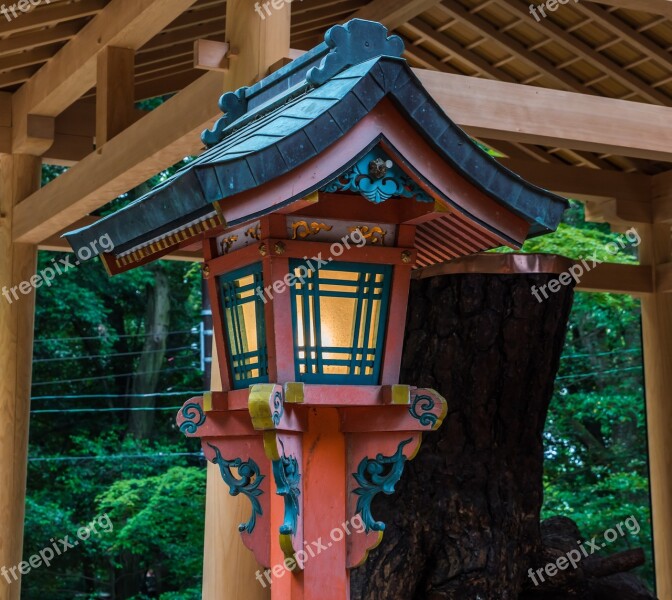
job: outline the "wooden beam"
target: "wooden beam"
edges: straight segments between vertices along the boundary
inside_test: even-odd
[[[650,190],[652,178],[646,175],[634,174],[544,163],[521,159],[499,158],[499,162],[528,181],[546,189],[577,199],[592,201],[615,199],[640,204],[645,207],[649,207]]]
[[[0,547],[0,563],[4,565],[18,565],[22,558],[30,405],[31,373],[35,296],[36,292],[28,283],[36,271],[37,248],[33,245],[12,243],[11,232],[15,207],[20,201],[40,186],[40,160],[34,156],[1,154],[0,160],[0,284],[9,297],[0,296],[0,361],[4,373],[0,381],[0,408],[3,418],[0,423],[0,529],[3,538]],[[20,596],[20,584],[0,577],[0,600],[18,600]],[[14,297],[11,290],[16,286],[24,287],[16,290],[18,298]]]
[[[137,52],[139,56],[148,52],[152,52],[168,48],[172,49],[175,45],[187,42],[194,42],[195,40],[207,37],[211,39],[217,36],[221,36],[223,41],[225,28],[225,20],[222,18],[215,21],[207,22],[203,24],[199,24],[183,29],[167,31],[157,36]]]
[[[81,21],[74,21],[60,24],[50,29],[12,36],[6,39],[0,40],[0,55],[4,56],[14,52],[21,51],[27,48],[35,48],[71,39],[78,33],[83,24]]]
[[[96,84],[97,56],[108,46],[122,47],[135,50],[150,40],[174,19],[193,4],[195,0],[113,0],[96,16],[41,69],[15,93],[13,101],[14,117],[14,153],[32,152],[30,139],[26,132],[27,115],[36,115],[56,117]]]
[[[5,153],[9,154],[11,151],[11,136],[12,114],[11,94],[6,92],[0,92],[0,154]]]
[[[642,297],[654,291],[653,281],[650,267],[637,265],[602,263],[590,271],[584,273],[577,287],[577,291],[627,294]]]
[[[225,42],[220,42],[213,40],[200,39],[195,41],[193,47],[193,65],[195,69],[225,71],[229,69],[229,44]]]
[[[475,137],[507,140],[556,147],[561,147],[672,162],[672,108],[593,96],[462,76],[420,69],[413,69],[421,82],[452,119]]]
[[[392,30],[396,28],[435,6],[439,4],[439,0],[373,0],[347,18],[358,18],[368,20],[377,21],[385,25],[388,29]]]
[[[190,68],[189,70],[178,74],[172,73],[167,74],[159,78],[146,81],[141,81],[137,82],[135,88],[136,100],[142,100],[179,92],[194,83],[200,76],[200,72]]]
[[[99,149],[108,141],[117,135],[132,123],[135,111],[134,106],[135,79],[134,66],[134,50],[109,46],[98,54],[96,97],[96,145]]]
[[[12,148],[13,152],[20,148],[21,153],[36,155],[42,155],[53,143],[55,135],[55,117],[30,114],[26,115],[23,121],[17,122],[16,113],[14,108],[13,113],[12,140]]]
[[[42,157],[43,163],[47,164],[70,167],[73,166],[88,156],[94,149],[94,140],[93,136],[61,135],[57,134],[53,143],[48,150]]]
[[[652,14],[664,16],[672,20],[672,0],[585,0],[591,2],[597,2],[601,4],[618,8],[644,12]]]
[[[585,215],[586,221],[607,223],[611,224],[614,231],[624,231],[633,226],[650,225],[653,221],[653,216],[651,203],[625,200],[618,198],[616,199],[603,199],[595,200],[587,199],[585,203]]]
[[[460,74],[461,72],[456,69],[451,65],[439,59],[420,46],[413,43],[413,41],[406,37],[399,31],[397,34],[401,37],[405,45],[404,58],[407,59],[410,65],[437,71]]]
[[[216,118],[218,110],[215,99],[220,96],[224,88],[223,79],[227,74],[208,72],[181,92],[109,141],[101,150],[89,155],[67,172],[38,191],[19,205],[14,233],[19,240],[33,239],[38,243],[115,198],[145,181],[161,170],[178,162],[186,156],[197,153],[201,147],[200,132]],[[35,210],[43,214],[35,220],[30,213]]]
[[[59,44],[52,44],[5,57],[0,58],[0,72],[8,71],[46,62],[55,54],[59,47]]]

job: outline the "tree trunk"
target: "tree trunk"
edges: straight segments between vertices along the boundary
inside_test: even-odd
[[[565,583],[554,577],[549,587],[535,588],[528,577],[528,568],[541,566],[560,555],[555,536],[541,538],[540,513],[543,497],[543,431],[564,341],[574,291],[567,286],[540,303],[533,297],[530,287],[546,284],[558,275],[539,274],[517,275],[459,274],[414,281],[411,287],[401,383],[437,389],[448,400],[448,414],[440,431],[426,435],[417,457],[407,464],[394,496],[378,495],[373,504],[373,515],[387,524],[383,540],[364,565],[352,572],[351,597],[363,600],[543,600],[577,598],[585,600],[635,600],[653,598],[633,576],[619,574],[641,563],[641,550],[585,563],[568,575]],[[570,525],[569,537],[580,535],[574,523],[564,518]],[[553,531],[553,519],[544,529]]]
[[[150,410],[155,406],[155,397],[138,397],[142,394],[155,394],[162,365],[165,355],[169,325],[170,309],[169,282],[168,278],[158,266],[154,271],[155,280],[154,285],[149,291],[145,330],[147,335],[132,386],[131,408],[140,409],[130,412],[128,434],[138,438],[147,438],[151,433],[154,421],[154,411]]]
[[[411,290],[401,383],[437,389],[448,400],[448,414],[440,431],[426,435],[418,456],[408,464],[394,496],[377,496],[372,513],[388,525],[381,546],[372,552],[366,564],[352,573],[352,598],[371,600],[410,599],[517,600],[533,556],[542,550],[539,518],[542,501],[543,430],[564,340],[573,294],[571,287],[565,287],[540,304],[531,293],[530,286],[546,284],[554,275],[492,275],[464,274],[414,281]]]

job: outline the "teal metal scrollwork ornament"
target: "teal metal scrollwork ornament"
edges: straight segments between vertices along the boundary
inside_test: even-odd
[[[409,407],[409,412],[411,416],[418,420],[421,425],[433,428],[436,424],[439,418],[434,414],[430,412],[435,406],[435,402],[434,399],[426,395],[417,395]]]
[[[206,421],[206,417],[201,406],[196,403],[187,403],[181,410],[182,414],[186,419],[180,426],[180,431],[184,434],[189,434],[193,435]]]
[[[375,496],[379,493],[390,495],[394,493],[396,485],[400,479],[407,459],[403,454],[403,448],[412,441],[412,437],[400,443],[394,455],[390,456],[385,456],[379,453],[374,460],[366,457],[360,462],[357,472],[352,474],[360,486],[352,491],[359,496],[356,507],[356,513],[361,514],[367,532],[374,531],[385,531],[385,523],[374,520],[371,511],[371,504]]]
[[[392,197],[412,198],[420,202],[435,202],[396,165],[382,152],[373,150],[367,154],[350,169],[328,184],[323,190],[329,193],[351,191],[360,193],[368,200],[376,204],[381,203]]]
[[[300,494],[299,485],[301,477],[299,466],[295,456],[284,456],[284,445],[280,442],[283,452],[280,459],[272,462],[272,467],[278,495],[283,496],[285,506],[284,521],[279,530],[281,535],[294,535],[297,530],[297,522],[299,514],[299,496]]]
[[[284,405],[282,395],[279,391],[276,391],[274,395],[273,402],[273,406],[272,421],[276,428],[278,427],[283,416],[284,412]]]
[[[228,460],[224,459],[217,447],[209,443],[207,444],[215,451],[215,458],[211,461],[219,466],[222,478],[229,488],[230,496],[244,495],[250,500],[252,507],[252,513],[248,521],[239,525],[239,532],[246,532],[251,535],[256,525],[257,515],[263,515],[261,504],[258,498],[264,491],[258,488],[265,477],[254,460],[243,461],[239,458]],[[233,475],[231,468],[237,468],[239,479]]]

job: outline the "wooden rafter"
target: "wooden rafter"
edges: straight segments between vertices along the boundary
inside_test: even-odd
[[[507,33],[499,30],[478,14],[471,13],[456,3],[440,4],[439,9],[448,16],[467,23],[481,35],[488,39],[494,40],[517,58],[539,72],[544,74],[547,79],[562,89],[590,94],[594,93],[591,89],[585,86],[578,80],[568,73],[559,69],[552,63],[540,55],[530,50]]]
[[[8,23],[3,23],[1,32],[3,36],[22,32],[41,27],[51,27],[60,23],[94,15],[101,11],[106,5],[105,0],[82,0],[81,2],[69,4],[64,3],[41,6],[39,10],[34,10]]]
[[[70,21],[70,22],[59,24],[54,27],[44,31],[31,32],[15,35],[6,39],[0,40],[0,55],[11,54],[9,53],[20,51],[26,48],[35,48],[71,39],[78,33],[84,23],[83,21]]]
[[[404,56],[412,66],[434,70],[441,72],[454,73],[459,73],[457,70],[445,62],[440,60],[420,46],[415,44],[401,33],[399,33],[405,45],[405,49]]]
[[[352,18],[358,18],[371,20],[381,22],[390,29],[394,29],[426,11],[438,4],[440,0],[373,0],[352,15]]]
[[[601,7],[590,3],[577,3],[578,10],[586,15],[594,22],[600,25],[625,42],[638,50],[646,57],[656,62],[669,73],[672,72],[672,55],[649,38],[635,30],[626,23],[613,14]]]
[[[516,80],[504,71],[493,66],[486,60],[474,52],[464,47],[444,33],[436,31],[420,18],[414,18],[403,25],[403,29],[411,32],[415,35],[438,47],[445,52],[449,54],[456,55],[462,61],[466,62],[478,73],[487,78],[492,79],[511,82],[516,82]]]
[[[645,12],[652,14],[664,16],[669,19],[672,19],[672,0],[585,0],[589,2],[598,2],[605,5],[613,7]]]
[[[540,20],[539,26],[554,40],[593,65],[600,71],[622,84],[636,95],[654,104],[665,105],[672,104],[672,98],[652,87],[649,84],[610,59],[605,55],[594,49],[577,37],[564,30],[549,18]],[[500,0],[502,5],[518,17],[529,18],[529,10],[517,0]]]

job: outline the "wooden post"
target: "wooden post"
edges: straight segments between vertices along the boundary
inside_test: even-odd
[[[97,70],[96,109],[96,145],[99,149],[109,140],[118,134],[131,124],[134,118],[134,66],[135,54],[132,49],[112,47],[107,47],[98,55]]]
[[[245,598],[251,600],[267,600],[270,596],[270,587],[265,588],[256,580],[257,565],[252,554],[243,545],[238,532],[238,524],[249,517],[249,502],[244,498],[231,498],[216,465],[209,465],[206,503],[205,550],[203,600],[221,600],[225,598]],[[289,55],[291,5],[287,3],[263,18],[254,9],[254,4],[246,0],[227,0],[227,41],[236,52],[236,57],[231,59],[229,74],[232,82],[249,85],[264,76],[271,65]],[[213,383],[220,387],[217,355],[213,347]],[[201,101],[216,103],[217,98],[206,98]],[[213,386],[213,390],[222,388]]]
[[[208,462],[206,502],[206,518],[204,552],[204,570],[202,596],[203,600],[222,600],[226,598],[243,598],[251,600],[268,600],[270,596],[270,586],[263,587],[256,577],[256,571],[263,572],[263,568],[257,564],[253,555],[244,545],[238,531],[238,525],[249,518],[250,504],[248,499],[243,495],[231,497],[227,486],[222,479],[218,466]],[[212,390],[222,390],[216,348],[213,344],[212,383]]]
[[[0,381],[0,500],[0,565],[9,568],[19,565],[22,559],[30,401],[32,352],[35,294],[34,288],[25,295],[17,289],[18,300],[12,295],[11,288],[31,279],[36,270],[37,246],[12,243],[12,224],[14,207],[38,188],[40,184],[41,158],[32,156],[0,154],[0,291],[8,294],[0,296],[0,363],[2,370]],[[0,600],[17,600],[20,596],[20,580],[10,583],[0,576]]]
[[[657,595],[660,600],[672,600],[672,501],[672,295],[655,292],[642,297],[642,308],[643,348],[646,390],[653,527]],[[670,262],[672,255],[670,224],[656,224],[641,230],[640,263],[652,266],[655,287],[656,266]]]

